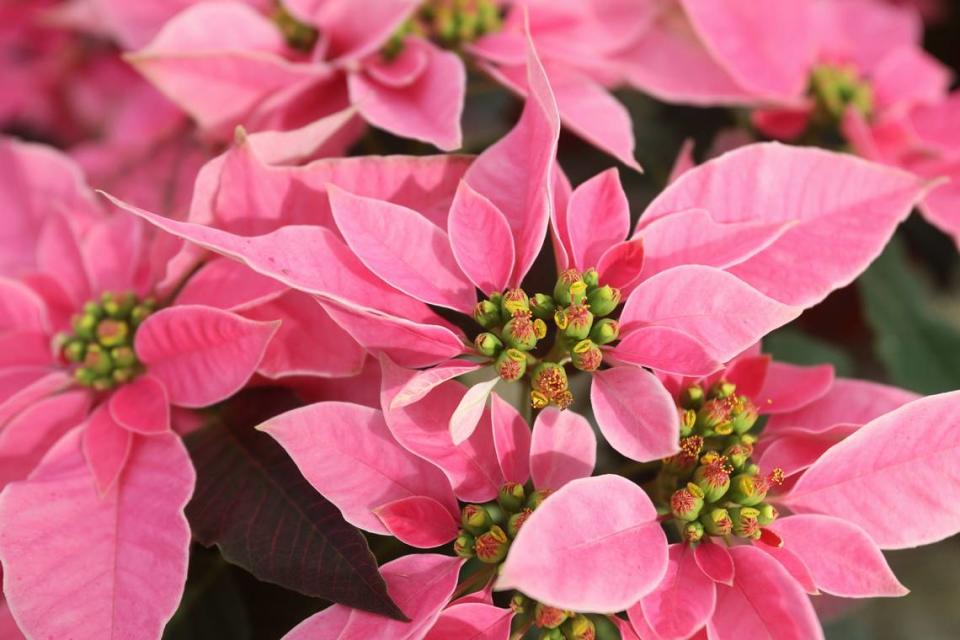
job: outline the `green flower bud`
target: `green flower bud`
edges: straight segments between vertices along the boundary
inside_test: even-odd
[[[474,549],[475,539],[468,531],[460,530],[457,538],[454,543],[454,550],[457,555],[462,558],[470,558],[474,557],[475,553]]]
[[[587,614],[587,617],[594,623],[596,631],[595,636],[595,640],[622,640],[622,636],[617,626],[608,616],[600,614]]]
[[[730,446],[725,449],[723,454],[734,470],[741,470],[748,461],[753,452],[753,447],[738,443]]]
[[[587,297],[587,303],[594,316],[599,317],[607,316],[615,310],[619,305],[621,301],[621,293],[619,289],[606,285],[592,290]]]
[[[109,375],[113,368],[113,362],[107,350],[97,344],[90,344],[87,349],[83,362],[84,366],[99,376]]]
[[[509,607],[515,615],[519,615],[525,613],[531,603],[530,599],[525,596],[521,593],[515,592],[511,598]]]
[[[733,395],[736,390],[736,385],[732,383],[722,380],[720,380],[713,385],[709,391],[709,399],[724,399]]]
[[[597,344],[602,346],[613,342],[619,338],[620,326],[618,321],[608,318],[604,318],[594,323],[590,333],[590,339]]]
[[[552,318],[556,309],[556,305],[551,297],[542,293],[538,293],[529,299],[530,310],[535,317],[542,320],[548,320]]]
[[[126,318],[137,304],[137,297],[132,293],[128,293],[113,294],[109,292],[103,294],[101,301],[103,309],[107,316],[114,319],[121,319]]]
[[[751,507],[732,508],[729,513],[733,524],[732,532],[736,536],[749,539],[758,539],[761,534],[759,519],[760,512],[756,509]]]
[[[565,306],[571,304],[570,287],[573,283],[583,282],[581,273],[577,270],[571,268],[561,273],[555,286],[553,294],[553,299],[558,305]]]
[[[583,281],[587,286],[589,291],[599,286],[599,274],[595,268],[590,268],[583,272],[581,277]]]
[[[539,635],[540,640],[565,640],[565,637],[561,629],[557,628],[546,628],[541,630],[540,637]]]
[[[731,480],[731,487],[728,495],[728,499],[745,507],[752,507],[762,502],[766,496],[769,489],[769,483],[764,479],[758,476],[747,473],[741,473],[734,476]]]
[[[557,629],[570,617],[570,612],[560,609],[538,602],[535,608],[534,616],[536,626],[542,629]]]
[[[711,535],[720,536],[724,536],[731,533],[733,525],[729,512],[723,508],[712,508],[700,515],[699,521],[703,524],[705,531]]]
[[[574,367],[580,370],[589,372],[596,371],[600,366],[603,360],[603,354],[600,348],[590,340],[586,339],[579,342],[575,345],[571,352],[572,363]]]
[[[586,305],[587,299],[587,284],[581,281],[582,282],[576,282],[570,285],[569,289],[570,305]]]
[[[704,505],[704,493],[699,486],[693,483],[688,483],[687,486],[674,492],[670,500],[671,513],[674,517],[685,522],[689,522],[697,519]]]
[[[128,346],[120,346],[110,350],[110,354],[115,366],[123,368],[131,368],[138,364],[138,361],[135,353],[132,347]]]
[[[524,353],[515,349],[504,349],[499,355],[494,363],[494,367],[498,375],[505,381],[516,381],[523,377],[527,368],[527,358]]]
[[[523,507],[526,497],[524,488],[522,484],[514,482],[506,482],[500,489],[497,500],[503,510],[509,512],[517,512]]]
[[[685,409],[698,410],[703,406],[705,398],[705,394],[702,387],[698,385],[692,385],[682,390],[679,396],[679,405]]]
[[[131,381],[136,375],[136,371],[132,368],[116,368],[112,371],[111,376],[113,382],[119,385]]]
[[[526,505],[529,509],[534,510],[540,506],[540,504],[554,492],[549,489],[539,489],[532,492],[528,498]]]
[[[98,375],[90,369],[84,367],[80,367],[74,371],[74,379],[80,384],[84,386],[92,386]]]
[[[499,305],[490,300],[484,300],[477,303],[474,309],[473,316],[475,321],[481,326],[486,329],[491,329],[501,324],[501,318]]]
[[[680,433],[681,437],[686,437],[691,435],[695,426],[697,414],[693,409],[679,409],[680,417]]]
[[[86,345],[85,341],[73,339],[65,343],[62,349],[63,357],[70,362],[78,363],[84,360],[86,352]]]
[[[92,314],[85,313],[72,319],[72,327],[77,337],[86,340],[94,340],[97,326],[99,318]]]
[[[96,330],[98,342],[105,347],[116,347],[128,342],[131,333],[129,325],[125,322],[112,319],[104,319],[99,322]]]
[[[561,365],[550,362],[543,362],[534,369],[531,382],[534,390],[541,393],[552,402],[558,403],[568,389],[568,379],[565,370]]]
[[[507,531],[511,538],[516,538],[517,535],[520,529],[532,513],[532,509],[528,508],[523,508],[522,510],[510,516],[507,522]]]
[[[97,377],[91,385],[94,390],[99,391],[107,391],[113,388],[115,384],[111,377]]]
[[[530,311],[529,299],[526,293],[520,288],[509,289],[503,293],[501,300],[501,307],[503,318],[511,318],[519,313],[525,314]]]
[[[501,334],[505,344],[515,349],[523,351],[529,351],[536,347],[538,340],[537,331],[529,314],[519,314],[511,318],[504,326]]]
[[[775,507],[768,503],[762,503],[756,507],[758,514],[758,521],[761,526],[765,526],[770,524],[778,518],[779,513]]]
[[[704,525],[698,521],[693,521],[685,524],[682,531],[683,540],[689,544],[694,544],[702,540],[705,533]]]
[[[564,337],[577,341],[585,339],[589,336],[592,328],[594,316],[586,305],[582,304],[575,304],[563,309],[563,319],[557,318],[557,325]]]
[[[485,332],[477,335],[474,342],[477,352],[481,355],[491,357],[498,355],[503,348],[503,344],[497,336],[489,332]]]
[[[130,321],[133,327],[137,327],[154,311],[148,305],[138,305],[130,312]]]
[[[462,509],[461,516],[461,526],[468,532],[474,535],[479,535],[488,530],[493,523],[491,516],[483,506],[474,504],[468,504]]]
[[[738,434],[743,434],[750,430],[756,423],[759,418],[759,413],[756,407],[748,397],[744,396],[738,396],[732,412],[732,427],[734,432]]]
[[[730,486],[731,482],[729,473],[730,469],[725,459],[713,452],[704,456],[705,462],[701,461],[701,465],[694,472],[694,481],[703,492],[706,501],[711,503],[719,501],[727,492]]]
[[[730,435],[733,431],[730,414],[731,410],[732,400],[728,398],[711,398],[704,402],[703,406],[698,410],[696,427],[705,435]]]
[[[492,525],[488,532],[480,534],[476,537],[474,547],[477,559],[488,564],[496,564],[502,561],[506,557],[509,547],[510,542],[505,532],[498,525]]]
[[[596,628],[592,621],[584,615],[580,614],[576,614],[563,623],[562,628],[564,635],[567,640],[595,640]]]
[[[88,301],[83,305],[82,310],[83,314],[90,315],[98,319],[102,318],[104,316],[105,312],[103,308],[99,303],[92,301]]]

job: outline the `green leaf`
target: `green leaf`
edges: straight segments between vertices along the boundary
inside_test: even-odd
[[[909,266],[902,245],[895,240],[859,281],[868,323],[875,335],[875,352],[885,367],[890,379],[894,384],[926,394],[932,394],[960,388],[960,332],[935,314],[930,306],[928,290],[919,277]]]
[[[809,366],[828,363],[833,365],[838,376],[853,376],[855,368],[852,357],[840,347],[824,340],[811,336],[793,328],[785,328],[772,333],[764,339],[764,351],[772,355],[775,360],[801,365]]]
[[[258,424],[300,404],[289,392],[276,389],[248,390],[224,406],[220,419],[186,437],[186,442],[197,471],[196,493],[186,509],[195,539],[206,546],[217,545],[225,559],[247,570],[260,580],[273,583],[301,593],[403,620],[407,619],[391,599],[363,534],[345,521],[337,508],[325,499],[305,480],[289,456],[271,437],[253,429]]]

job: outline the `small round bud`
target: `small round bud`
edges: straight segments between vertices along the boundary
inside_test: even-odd
[[[532,509],[528,508],[523,508],[522,510],[510,516],[507,522],[507,531],[511,538],[515,538],[523,525],[532,513]]]
[[[725,449],[723,455],[734,470],[741,470],[750,458],[753,451],[753,447],[737,443],[730,446]]]
[[[573,340],[582,340],[587,338],[590,334],[592,328],[594,316],[586,305],[582,304],[573,304],[563,310],[565,318],[563,327],[558,326],[564,336]]]
[[[571,358],[573,366],[580,370],[589,372],[596,371],[602,363],[603,359],[603,354],[600,348],[590,340],[586,339],[579,342],[575,345],[571,352]]]
[[[585,284],[587,285],[588,289],[593,289],[599,286],[599,275],[598,271],[594,268],[590,268],[583,272],[581,277]]]
[[[565,622],[562,626],[562,630],[567,640],[594,640],[596,635],[596,628],[592,621],[584,615],[580,614],[576,614]]]
[[[671,513],[676,518],[683,521],[689,522],[697,519],[704,505],[704,494],[698,485],[689,482],[687,486],[674,492],[670,500]]]
[[[527,365],[527,359],[525,354],[518,350],[512,348],[501,351],[494,364],[494,367],[498,375],[505,381],[516,381],[523,377],[526,371]]]
[[[504,511],[511,512],[517,512],[523,507],[526,497],[524,488],[522,484],[514,482],[507,482],[500,488],[497,499],[498,503]]]
[[[756,423],[759,418],[759,413],[756,407],[750,399],[745,396],[738,396],[732,411],[732,427],[734,432],[738,434],[743,434],[750,430]]]
[[[130,327],[126,322],[112,319],[104,319],[99,322],[96,329],[97,339],[99,343],[105,347],[116,347],[126,343],[130,336]]]
[[[609,318],[605,318],[595,322],[590,334],[591,340],[599,345],[604,345],[609,344],[615,341],[619,338],[620,326],[618,321]]]
[[[131,368],[137,365],[138,361],[135,353],[132,347],[126,346],[120,346],[110,350],[110,355],[114,362],[115,366],[125,368]]]
[[[535,608],[535,624],[542,629],[557,629],[567,620],[570,614],[568,611],[549,606],[542,603],[538,602]]]
[[[473,314],[474,320],[481,326],[486,329],[490,329],[501,324],[500,307],[490,300],[483,300],[475,306]]]
[[[98,344],[90,344],[87,348],[83,363],[85,367],[99,376],[109,375],[113,368],[113,363],[108,351]]]
[[[551,489],[539,489],[532,492],[528,498],[526,505],[529,509],[534,510],[539,507],[542,502],[548,498],[553,492]]]
[[[538,410],[542,409],[548,406],[550,402],[549,398],[541,392],[536,390],[532,390],[530,396],[530,400],[532,408]]]
[[[749,539],[758,539],[761,534],[761,528],[759,522],[759,511],[751,507],[743,507],[741,508],[732,508],[729,513],[733,524],[732,532],[736,536]]]
[[[136,374],[135,370],[131,368],[116,368],[111,372],[111,377],[114,383],[121,384],[128,382],[134,378]]]
[[[81,340],[71,340],[65,343],[62,349],[63,356],[68,362],[78,363],[84,360],[86,349],[86,343]]]
[[[502,561],[506,557],[509,547],[510,542],[505,532],[498,525],[492,525],[488,532],[480,534],[476,537],[474,547],[477,559],[488,564],[496,564]]]
[[[475,553],[474,549],[475,539],[468,531],[460,530],[457,538],[454,543],[454,550],[457,555],[462,558],[470,558],[474,557]]]
[[[93,382],[91,386],[94,390],[99,391],[107,391],[113,388],[115,384],[112,377],[97,377]]]
[[[680,409],[680,433],[681,437],[686,437],[691,435],[696,423],[697,413],[692,409]]]
[[[592,313],[597,317],[601,317],[606,316],[613,312],[619,305],[621,301],[621,293],[619,289],[604,285],[606,286],[596,288],[589,293],[587,299],[587,303]]]
[[[83,305],[82,310],[84,314],[90,315],[98,319],[102,318],[104,316],[105,312],[103,308],[99,303],[92,301],[88,301]]]
[[[499,354],[503,348],[503,344],[497,336],[489,332],[485,332],[477,335],[474,341],[475,347],[479,354],[488,357],[493,357]]]
[[[538,339],[537,332],[529,314],[519,314],[514,316],[505,324],[501,333],[503,339],[506,344],[511,347],[523,351],[530,351],[536,347]]]
[[[722,380],[720,380],[713,385],[709,391],[709,399],[723,399],[732,396],[736,390],[736,385],[732,383]]]
[[[575,283],[582,282],[582,275],[578,270],[570,268],[561,273],[555,286],[553,294],[553,299],[558,305],[565,306],[571,303],[570,287]]]
[[[90,369],[84,367],[80,367],[74,371],[74,379],[80,384],[84,386],[92,386],[98,375]]]
[[[701,541],[705,533],[704,527],[702,523],[698,521],[693,521],[685,524],[682,531],[683,540],[689,544],[693,544]]]
[[[546,323],[541,318],[537,318],[533,320],[533,324],[534,332],[538,340],[545,338],[548,330]]]
[[[504,318],[510,318],[520,313],[525,314],[530,311],[529,299],[526,293],[521,288],[509,289],[502,294],[501,303],[502,314]]]
[[[727,492],[731,484],[730,475],[730,469],[725,458],[715,454],[697,468],[694,473],[694,481],[703,491],[706,501],[711,503],[719,501]]]
[[[703,406],[698,410],[696,427],[702,431],[704,435],[728,435],[732,432],[732,428],[730,415],[731,411],[732,399],[712,398],[704,402]]]
[[[714,508],[708,510],[700,516],[699,521],[703,524],[705,531],[711,535],[720,536],[724,536],[731,533],[733,525],[729,512],[723,508]]]
[[[544,320],[548,320],[553,317],[556,307],[552,297],[541,293],[538,293],[529,299],[530,310],[535,317]]]
[[[539,640],[566,640],[564,635],[561,629],[557,628],[549,629],[551,628],[546,628],[541,630]]]
[[[92,314],[85,313],[74,317],[72,321],[72,327],[77,337],[86,340],[94,340],[97,326],[99,322],[99,318]]]
[[[555,401],[561,396],[563,392],[568,390],[568,379],[565,370],[561,365],[551,362],[545,362],[540,364],[534,369],[532,377],[532,383],[533,389],[540,392],[550,400]]]
[[[137,297],[132,293],[128,293],[112,294],[108,292],[103,294],[102,299],[102,307],[107,316],[114,319],[121,319],[126,318],[137,304]]]
[[[705,398],[705,394],[702,387],[698,385],[692,385],[682,390],[679,396],[679,405],[685,409],[698,410],[703,406]]]
[[[732,478],[728,499],[745,507],[752,507],[762,502],[766,496],[769,489],[769,483],[764,479],[748,473],[740,473]]]
[[[130,322],[134,327],[138,327],[153,311],[148,305],[143,304],[135,307],[133,309],[130,313]]]
[[[774,521],[779,517],[779,512],[774,506],[768,503],[762,503],[756,506],[758,513],[757,519],[760,525],[764,526],[768,525]]]
[[[515,592],[510,601],[509,607],[516,616],[526,612],[531,602],[529,598],[518,592]]]
[[[462,509],[461,516],[461,526],[468,532],[474,535],[479,535],[486,531],[494,523],[488,511],[483,506],[474,504],[468,504]]]
[[[587,284],[581,281],[582,282],[576,282],[570,285],[569,289],[570,305],[585,305],[587,300]]]

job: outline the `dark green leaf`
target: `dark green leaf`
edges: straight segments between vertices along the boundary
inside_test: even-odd
[[[885,366],[892,383],[923,393],[936,393],[960,388],[960,332],[935,314],[930,307],[929,294],[920,278],[909,266],[902,246],[895,240],[859,281],[868,322],[875,335],[875,352]]]
[[[186,510],[195,538],[204,545],[218,545],[225,559],[246,569],[258,578],[312,596],[401,619],[406,619],[389,596],[363,534],[345,521],[337,508],[327,501],[306,481],[288,455],[273,439],[253,428],[276,414],[298,406],[295,398],[282,390],[262,389],[246,392],[225,406],[219,420],[185,438],[198,474],[196,492]]]
[[[230,568],[215,551],[206,551],[198,547],[191,555],[189,573],[186,588],[178,610],[165,629],[163,640],[207,640],[211,638],[229,638],[233,640],[247,640],[252,638],[249,618],[242,595],[232,577]]]

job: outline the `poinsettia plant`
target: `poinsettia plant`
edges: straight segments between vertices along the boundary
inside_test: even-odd
[[[956,233],[950,70],[920,45],[922,19],[937,20],[936,7],[882,0],[722,1],[354,0],[76,0],[3,8],[0,41],[17,95],[0,99],[0,122],[12,133],[37,130],[61,147],[0,137],[0,198],[5,214],[0,253],[0,637],[37,638],[233,637],[538,640],[818,638],[846,601],[908,595],[883,552],[934,544],[960,531],[954,452],[960,444],[960,371],[944,362],[960,335],[925,308],[893,237],[915,208],[948,234]],[[737,109],[699,165],[687,143],[668,168],[642,149],[668,107],[635,102],[637,89],[667,102]],[[878,363],[906,387],[929,388],[895,366],[904,350],[937,373],[936,395],[883,382]],[[878,337],[874,360],[864,322]]]

